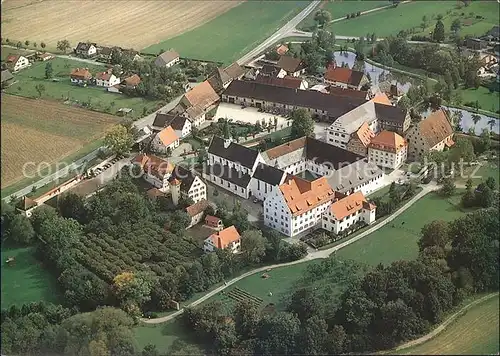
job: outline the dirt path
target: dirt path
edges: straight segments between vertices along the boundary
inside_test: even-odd
[[[489,294],[468,304],[458,311],[452,315],[446,320],[432,331],[429,333],[415,340],[411,341],[399,346],[393,350],[380,353],[385,354],[391,353],[413,347],[421,344],[433,338],[443,331],[444,331],[446,327],[465,312],[474,306],[494,297],[499,295],[498,291],[495,293]]]
[[[365,237],[392,221],[406,210],[417,201],[431,191],[438,189],[438,185],[431,184],[424,186],[422,191],[400,208],[393,214],[385,220],[360,234],[340,244],[329,249],[311,252],[305,257],[303,259],[291,262],[262,267],[252,270],[234,278],[190,304],[189,307],[195,306],[205,301],[228,287],[242,279],[257,273],[265,271],[273,268],[284,267],[317,259],[329,258],[329,255]],[[153,319],[142,319],[140,320],[147,324],[159,324],[169,321],[183,313],[185,309],[181,309],[167,316]]]

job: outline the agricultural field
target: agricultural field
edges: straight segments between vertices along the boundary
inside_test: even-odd
[[[64,101],[68,100],[90,108],[97,111],[108,112],[114,115],[121,107],[132,108],[131,118],[139,118],[143,114],[144,106],[147,110],[156,109],[161,103],[157,100],[149,100],[137,97],[130,97],[120,94],[106,92],[105,88],[92,86],[84,87],[78,86],[71,83],[69,75],[73,68],[83,67],[88,68],[92,75],[105,70],[105,66],[97,65],[93,65],[75,60],[60,58],[56,58],[50,61],[53,68],[53,79],[45,79],[45,66],[47,62],[34,62],[32,66],[14,74],[16,82],[5,90],[6,93],[32,98],[37,98],[50,99]],[[39,84],[43,84],[45,89],[40,94],[35,87]]]
[[[234,7],[238,5],[241,1],[141,1],[137,0],[121,1],[87,1],[79,2],[77,7],[74,2],[53,0],[41,1],[21,0],[5,0],[2,4],[2,37],[14,40],[37,42],[45,42],[48,47],[55,48],[58,40],[67,39],[74,48],[79,41],[90,41],[105,45],[116,45],[138,50],[174,36],[181,34],[205,23]]]
[[[479,355],[498,354],[499,350],[499,296],[498,295],[474,306],[461,316],[443,331],[434,338],[421,345],[415,347],[398,353],[399,354],[427,355]]]
[[[410,3],[402,4],[395,8],[373,12],[350,20],[345,20],[331,24],[327,28],[337,35],[350,36],[365,36],[366,34],[375,32],[376,36],[380,38],[395,35],[400,31],[420,26],[424,15],[430,19],[434,15],[441,14],[445,15],[446,11],[455,9],[456,2],[450,1],[415,1]]]
[[[370,1],[364,0],[346,0],[342,1],[323,1],[320,6],[321,8],[330,12],[332,20],[343,18],[348,14],[366,11],[385,6],[391,5],[387,0],[383,1],[379,0]],[[315,12],[313,12],[301,22],[298,26],[298,28],[303,30],[308,31],[315,25],[314,16]]]
[[[222,62],[229,64],[242,56],[256,46],[274,31],[307,6],[310,2],[293,0],[294,1],[247,1],[221,15],[202,26],[178,36],[145,48],[143,52],[156,55],[161,51],[170,48],[175,48],[181,56],[189,57],[195,59],[202,59]]]
[[[44,269],[34,255],[34,248],[30,247],[26,248],[15,248],[2,246],[1,255],[2,266],[1,269],[2,289],[1,296],[1,308],[7,308],[13,305],[21,305],[25,303],[41,301],[46,301],[57,302],[57,288],[56,281],[47,270]],[[6,260],[11,257],[15,257],[15,263],[7,264]]]
[[[486,87],[481,85],[478,89],[473,88],[465,89],[461,89],[460,92],[464,103],[478,101],[481,109],[495,113],[497,113],[500,109],[500,89],[497,84],[497,90],[491,91]]]
[[[33,166],[28,168],[26,173],[34,173],[36,165],[42,162],[52,164],[57,162],[81,149],[85,145],[102,137],[107,129],[119,122],[119,118],[113,116],[64,105],[56,102],[40,99],[31,99],[2,94],[2,104],[1,108],[2,126],[1,148],[2,170],[1,175],[3,188],[8,186],[23,178],[23,165],[27,162],[34,162]]]

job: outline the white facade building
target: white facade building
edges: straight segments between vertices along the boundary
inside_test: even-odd
[[[203,248],[205,252],[213,252],[219,249],[227,249],[233,253],[239,253],[241,249],[241,237],[239,233],[234,226],[230,226],[218,232],[213,234],[206,239],[205,239]]]
[[[96,74],[95,78],[95,82],[96,86],[108,87],[116,85],[120,83],[120,78],[117,77],[113,74],[109,72],[101,72]]]
[[[29,59],[21,55],[9,55],[6,60],[7,65],[9,69],[10,69],[14,72],[16,72],[29,66],[30,64]]]
[[[382,167],[392,169],[396,169],[407,160],[408,146],[405,139],[396,133],[388,131],[383,131],[376,135],[372,140],[368,147],[368,161]]]
[[[151,147],[153,151],[162,153],[166,153],[170,152],[179,146],[180,142],[180,137],[176,134],[174,129],[170,125],[158,133],[154,138],[151,143]]]
[[[358,223],[363,223],[369,225],[375,221],[376,206],[368,202],[361,192],[356,192],[356,193],[337,199],[333,202],[325,214],[323,215],[321,224],[322,228],[336,234],[348,230]]]

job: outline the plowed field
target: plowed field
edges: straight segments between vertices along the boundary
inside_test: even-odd
[[[3,94],[1,98],[1,188],[6,187],[23,178],[23,167],[26,163],[31,162],[25,173],[32,173],[41,162],[45,162],[49,165],[57,162],[80,149],[86,144],[103,136],[106,129],[118,122],[119,118],[109,115],[72,107],[55,102],[38,99],[38,100]]]
[[[139,50],[202,25],[233,7],[238,5],[242,1],[189,1],[167,0],[158,1],[134,0],[81,0],[77,1],[47,0],[38,1],[30,0],[5,0],[2,5],[2,37],[21,41],[28,40],[32,42],[45,42],[48,47],[55,47],[58,40],[67,39],[73,47],[80,41],[91,41],[103,45],[116,45]]]

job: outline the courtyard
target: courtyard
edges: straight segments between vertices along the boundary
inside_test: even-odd
[[[263,112],[259,112],[259,109],[254,107],[247,107],[243,108],[238,105],[227,103],[220,103],[217,109],[217,111],[214,117],[216,119],[222,118],[231,120],[237,123],[241,122],[247,124],[255,125],[258,121],[261,125],[264,123],[274,125],[276,119],[277,121],[277,128],[282,129],[288,126],[288,119],[277,114]]]

